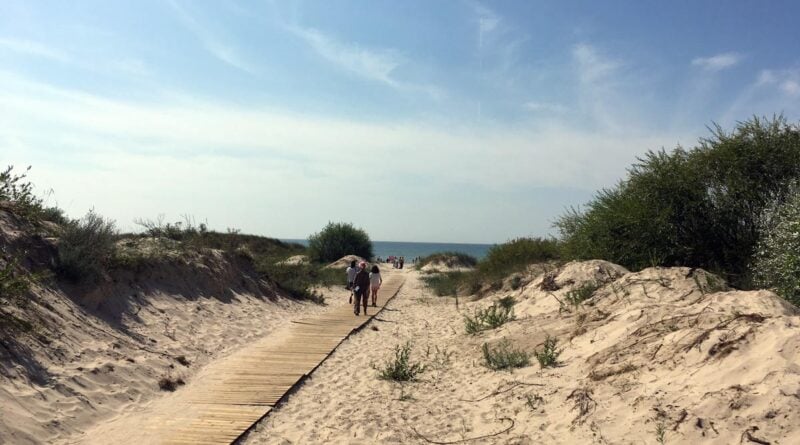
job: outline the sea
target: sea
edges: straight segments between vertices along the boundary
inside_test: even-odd
[[[374,256],[384,259],[390,256],[402,256],[409,262],[418,257],[424,257],[431,254],[439,252],[458,252],[470,255],[480,260],[484,258],[493,244],[440,243],[420,242],[373,241],[372,240]],[[308,241],[304,239],[283,239],[282,241],[297,243],[308,246]]]

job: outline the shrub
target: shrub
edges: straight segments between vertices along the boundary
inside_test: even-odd
[[[433,291],[436,296],[457,296],[460,288],[469,282],[469,278],[474,277],[474,275],[468,272],[456,271],[451,272],[441,273],[436,274],[424,275],[420,277],[424,284]]]
[[[560,258],[560,248],[559,243],[556,239],[533,238],[518,238],[502,244],[493,246],[489,251],[484,259],[478,263],[478,271],[483,275],[495,279],[502,278],[524,269],[531,264],[551,261]]]
[[[15,213],[25,219],[29,220],[33,220],[38,218],[42,211],[42,200],[34,195],[33,190],[33,185],[29,182],[24,181],[31,168],[30,166],[26,169],[24,173],[18,175],[13,172],[14,166],[8,166],[5,170],[0,172],[0,201],[11,201],[14,205]]]
[[[729,134],[716,125],[710,138],[701,140],[698,146],[688,151],[679,147],[668,154],[665,150],[648,153],[630,168],[627,178],[611,189],[601,190],[586,206],[585,211],[571,209],[554,224],[560,231],[565,256],[576,259],[602,258],[635,270],[654,265],[699,267],[723,272],[727,281],[739,286],[747,285],[746,273],[759,236],[758,219],[767,202],[774,199],[782,201],[787,191],[787,181],[800,177],[800,128],[790,124],[781,116],[771,120],[755,118],[739,124]]]
[[[542,351],[535,351],[534,354],[541,367],[541,368],[552,367],[556,366],[558,362],[558,358],[562,350],[557,349],[557,339],[547,335]]]
[[[76,280],[93,279],[100,276],[108,264],[115,247],[116,230],[114,222],[98,215],[92,210],[79,220],[72,221],[66,225],[60,239],[58,247],[58,270],[61,275],[69,279]]]
[[[571,304],[574,308],[578,308],[583,302],[591,297],[595,291],[599,288],[599,284],[594,282],[589,282],[578,288],[568,291],[565,296],[565,302]]]
[[[477,265],[478,261],[474,256],[459,252],[445,251],[447,252],[440,252],[429,255],[420,259],[416,264],[416,268],[419,269],[428,264],[437,262],[442,263],[449,267],[473,267]]]
[[[425,371],[425,366],[419,363],[414,363],[410,362],[411,343],[407,342],[404,346],[396,345],[394,353],[394,359],[388,360],[379,372],[379,378],[386,380],[391,380],[401,382],[411,381],[415,380],[417,375]]]
[[[498,343],[497,347],[493,349],[486,343],[483,344],[482,349],[486,366],[491,369],[498,370],[526,367],[530,364],[530,356],[527,352],[517,349],[513,349],[509,340],[504,339]]]
[[[309,243],[308,250],[309,256],[312,260],[322,262],[329,262],[334,261],[346,255],[353,254],[368,259],[373,256],[372,244],[368,235],[364,230],[355,228],[352,224],[346,223],[328,223],[320,232],[312,235],[308,238]]]
[[[2,250],[2,258],[0,258],[0,299],[11,300],[15,300],[27,292],[30,286],[30,280],[27,274],[20,271],[19,262],[19,258],[6,253],[5,249]]]
[[[325,268],[318,264],[288,264],[280,263],[279,257],[263,256],[256,261],[256,268],[260,274],[274,282],[281,288],[288,292],[295,298],[309,300],[319,304],[325,304],[324,296],[315,291],[314,287],[318,285],[334,285],[344,282],[344,277],[340,270]]]
[[[42,208],[40,215],[40,219],[62,225],[68,224],[69,220],[62,209],[58,207],[53,206],[49,207]]]
[[[475,334],[479,332],[496,328],[515,318],[513,312],[513,303],[510,305],[501,303],[495,303],[484,309],[480,309],[476,310],[473,316],[464,315],[465,329],[468,334]]]
[[[775,202],[765,210],[760,221],[760,230],[763,235],[757,244],[752,270],[754,282],[760,286],[774,289],[781,296],[795,305],[800,305],[800,183],[796,183],[792,188],[789,198],[782,204]]]

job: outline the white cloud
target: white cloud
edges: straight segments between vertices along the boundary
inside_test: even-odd
[[[478,32],[478,45],[479,49],[483,47],[485,35],[495,30],[501,21],[500,16],[490,9],[476,2],[473,6],[476,16],[477,14]]]
[[[315,29],[294,27],[290,29],[309,44],[320,56],[346,70],[365,78],[382,82],[395,87],[397,83],[391,76],[392,72],[405,61],[396,51],[386,50],[370,50],[354,45],[343,44],[324,34]]]
[[[170,4],[180,20],[201,42],[206,50],[219,60],[235,68],[254,75],[257,71],[253,65],[243,57],[239,50],[235,46],[224,41],[214,34],[205,26],[193,17],[188,11],[178,4],[176,0],[170,0]]]
[[[287,28],[307,43],[318,55],[342,69],[366,79],[379,82],[397,89],[423,92],[435,98],[440,98],[443,93],[439,88],[431,85],[408,82],[397,79],[393,72],[400,66],[409,63],[398,51],[387,49],[370,49],[357,45],[343,43],[313,28],[303,28],[294,26]]]
[[[707,71],[718,71],[732,67],[740,63],[743,58],[740,54],[733,52],[729,52],[707,57],[699,57],[692,60],[691,64]]]
[[[781,85],[781,89],[786,93],[791,96],[796,96],[800,95],[800,82],[793,80],[785,80]]]
[[[578,44],[573,47],[572,54],[578,65],[580,81],[585,84],[601,81],[608,78],[620,67],[620,63],[602,55],[593,46],[586,44]]]
[[[548,112],[560,114],[567,112],[567,107],[563,105],[559,104],[550,103],[533,101],[530,101],[523,104],[523,108],[529,111],[536,112]]]
[[[61,51],[34,41],[14,39],[4,38],[0,38],[0,48],[4,48],[12,51],[28,55],[45,58],[61,62],[69,62],[70,58],[67,54]]]

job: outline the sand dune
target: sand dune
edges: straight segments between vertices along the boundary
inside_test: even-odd
[[[794,419],[800,408],[800,317],[796,309],[768,291],[741,292],[728,289],[720,279],[697,268],[653,268],[634,273],[604,261],[584,261],[522,275],[518,290],[504,289],[476,302],[435,297],[420,283],[418,270],[391,270],[408,278],[400,293],[370,325],[344,342],[284,404],[273,410],[243,441],[248,444],[344,443],[348,444],[458,442],[517,444],[556,443],[656,444],[662,434],[665,443],[800,443],[800,429]],[[135,309],[121,320],[136,341],[124,338],[75,302],[44,292],[62,332],[48,351],[33,351],[33,356],[47,371],[49,381],[26,380],[20,368],[4,368],[0,393],[0,436],[8,443],[121,443],[127,440],[149,443],[143,420],[152,415],[163,415],[199,389],[195,384],[247,344],[270,342],[292,318],[327,308],[242,294],[223,300],[209,296],[193,300],[161,292],[134,297]],[[533,358],[529,366],[509,372],[485,368],[481,346],[505,340],[526,351],[540,350],[548,335],[557,338],[561,353],[556,367],[542,369]],[[498,328],[473,335],[465,334],[464,317],[507,296],[514,297],[516,319]],[[397,346],[412,343],[412,361],[427,365],[418,381],[402,384],[378,379],[378,371]],[[188,383],[173,393],[160,392],[156,383],[164,375],[182,378]],[[568,303],[570,293],[591,283],[597,290],[579,306]],[[331,305],[345,304],[345,290],[326,290]],[[188,367],[176,359],[185,356]]]
[[[727,291],[721,281],[704,271],[685,268],[648,269],[634,274],[607,262],[571,263],[551,272],[550,276],[527,277],[528,284],[514,292],[499,293],[481,301],[455,306],[453,299],[434,298],[416,279],[417,272],[409,271],[406,286],[377,321],[342,345],[283,406],[273,411],[244,443],[255,444],[344,443],[413,443],[446,442],[477,438],[473,443],[595,443],[624,444],[657,443],[660,430],[666,443],[785,443],[800,443],[800,429],[793,418],[800,409],[800,318],[796,310],[770,292]],[[547,335],[557,336],[562,351],[558,367],[542,369],[536,364],[509,372],[492,371],[483,366],[481,344],[506,338],[527,351],[539,349]],[[473,336],[464,333],[463,314],[509,294],[516,298],[517,321]],[[379,380],[373,367],[392,356],[392,347],[407,340],[414,342],[412,359],[429,365],[419,382],[401,384]],[[590,281],[602,284],[591,299],[578,308],[563,308],[556,299]],[[544,280],[551,283],[550,291],[540,289]]]

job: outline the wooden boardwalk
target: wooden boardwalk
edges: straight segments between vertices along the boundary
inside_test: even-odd
[[[369,307],[369,316],[354,316],[352,305],[338,307],[323,315],[298,320],[294,322],[288,335],[281,340],[253,345],[243,354],[226,364],[225,368],[209,377],[201,392],[193,393],[179,415],[152,427],[163,439],[162,443],[171,445],[196,444],[230,444],[242,436],[320,365],[344,339],[360,328],[382,309],[388,301],[397,294],[405,278],[400,274],[390,274],[382,285],[377,308]]]

